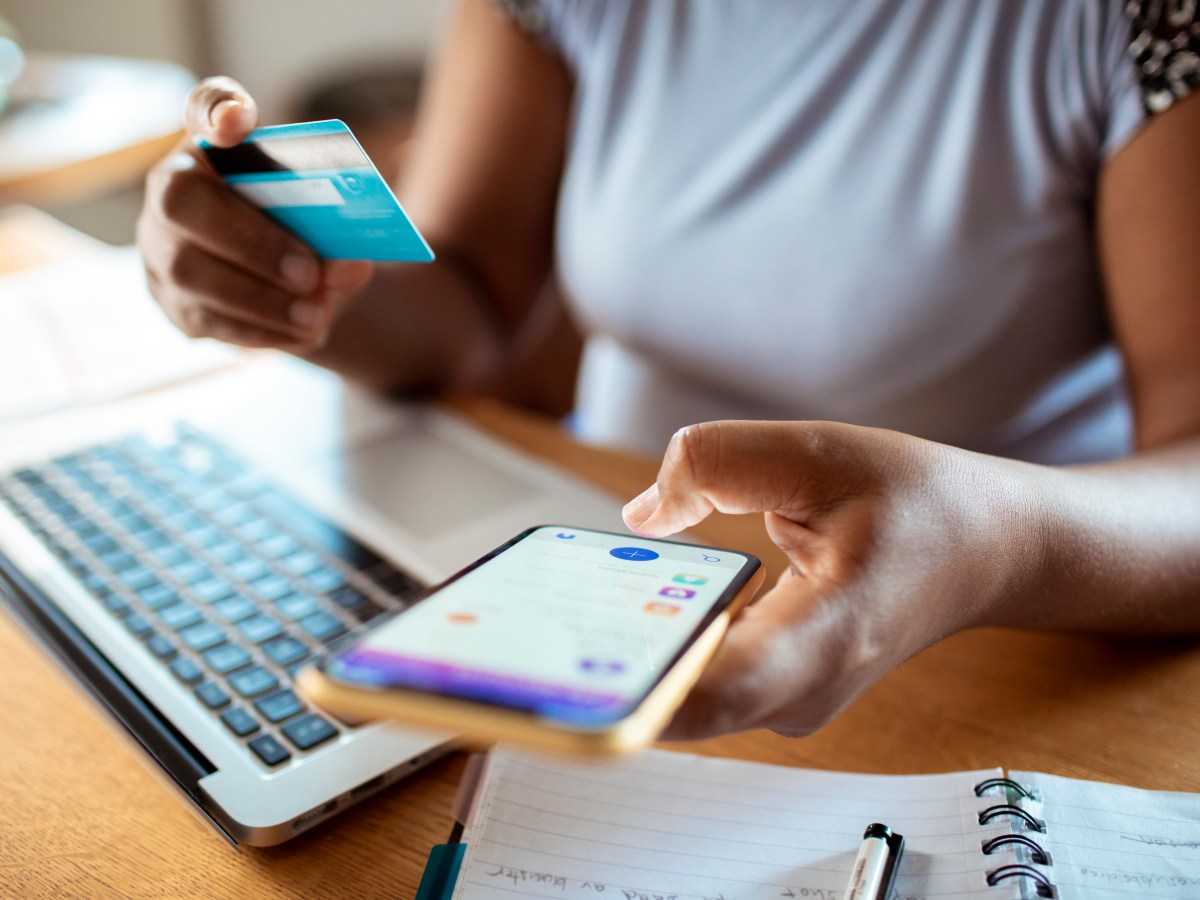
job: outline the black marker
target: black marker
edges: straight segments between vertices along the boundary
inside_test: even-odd
[[[885,900],[890,892],[903,849],[904,837],[894,832],[886,825],[875,823],[867,827],[843,900]]]

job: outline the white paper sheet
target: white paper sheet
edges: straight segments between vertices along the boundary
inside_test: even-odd
[[[0,421],[126,395],[190,377],[233,362],[241,355],[235,349],[209,340],[192,341],[171,325],[148,293],[140,260],[133,248],[99,250],[72,257],[69,261],[0,277]]]

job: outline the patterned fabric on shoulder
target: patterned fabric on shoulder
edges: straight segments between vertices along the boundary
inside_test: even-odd
[[[494,4],[522,30],[530,34],[537,35],[541,34],[545,27],[545,19],[543,10],[539,0],[493,0]]]
[[[1138,77],[1141,83],[1143,104],[1149,114],[1162,112],[1200,87],[1200,0],[1130,0],[1125,7],[1131,22],[1131,37],[1130,52],[1138,68]]]

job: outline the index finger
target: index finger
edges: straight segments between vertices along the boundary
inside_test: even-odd
[[[193,88],[188,97],[185,110],[185,124],[189,134],[202,138],[217,147],[232,147],[244,140],[257,123],[257,106],[250,94],[234,79],[224,76],[206,78]]]
[[[805,454],[806,433],[797,423],[745,421],[722,421],[693,425],[679,430],[671,439],[655,485],[629,503],[623,511],[626,524],[639,535],[658,538],[691,527],[715,511],[738,514],[776,510],[792,501],[800,483],[799,469]]]

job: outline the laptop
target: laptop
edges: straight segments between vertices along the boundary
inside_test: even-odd
[[[441,407],[392,403],[294,359],[268,353],[231,371],[147,396],[4,427],[0,444],[0,598],[188,804],[233,844],[267,846],[286,841],[454,749],[454,736],[419,732],[391,724],[345,722],[313,706],[291,689],[292,675],[330,641],[412,598],[529,525],[551,522],[621,530],[619,501],[496,441]]]

